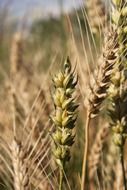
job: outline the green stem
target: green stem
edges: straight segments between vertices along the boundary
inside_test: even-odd
[[[124,147],[120,148],[120,159],[122,170],[123,180],[124,190],[127,190],[126,177],[124,165],[124,155],[123,150],[124,152],[123,148]]]
[[[63,169],[60,169],[60,177],[59,181],[60,179],[59,184],[59,190],[60,190],[64,189],[62,188],[63,184]]]

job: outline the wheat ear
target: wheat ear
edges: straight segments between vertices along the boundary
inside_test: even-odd
[[[106,12],[104,4],[101,0],[90,0],[86,2],[88,15],[91,29],[93,33],[97,34],[102,28],[105,28],[102,26],[105,26],[106,18],[107,20],[106,16]]]
[[[125,172],[124,163],[124,146],[127,135],[127,131],[126,133],[127,127],[127,99],[127,89],[126,85],[127,79],[126,73],[127,67],[127,40],[126,36],[127,20],[127,4],[126,0],[113,0],[114,6],[114,10],[112,18],[114,25],[113,25],[117,32],[117,40],[116,38],[118,45],[117,58],[116,62],[114,66],[114,71],[111,77],[111,85],[109,90],[109,94],[110,104],[109,113],[111,120],[110,124],[113,132],[113,139],[116,146],[118,147],[119,151],[120,160],[122,168],[123,177],[124,185],[124,189],[126,190],[127,188]]]
[[[29,178],[27,164],[25,161],[26,158],[26,154],[20,142],[19,142],[15,139],[14,139],[11,146],[12,155],[12,159],[14,174],[14,186],[15,190],[30,190],[29,183]]]
[[[11,53],[10,59],[11,63],[11,73],[13,77],[13,74],[16,74],[17,72],[20,68],[23,62],[23,55],[22,57],[23,53],[23,44],[22,40],[23,41],[21,33],[15,33],[15,35],[14,35],[12,44]]]
[[[107,94],[107,89],[109,88],[110,84],[110,79],[113,71],[113,67],[115,63],[117,56],[116,57],[117,48],[118,48],[116,43],[115,45],[116,34],[117,33],[113,32],[107,34],[104,46],[102,60],[102,65],[99,65],[99,68],[98,73],[95,80],[96,80],[95,83],[91,89],[90,94],[88,100],[89,100],[88,105],[87,116],[85,132],[85,142],[86,140],[85,146],[83,162],[82,171],[82,180],[81,189],[84,190],[85,188],[86,170],[86,164],[88,155],[89,139],[89,127],[91,118],[94,118],[99,113],[101,106],[103,102],[106,98]]]
[[[53,138],[54,144],[55,146],[53,151],[55,158],[56,161],[60,168],[60,177],[59,190],[63,190],[63,173],[66,162],[70,160],[70,149],[72,145],[74,142],[74,138],[75,136],[72,129],[75,127],[75,123],[77,118],[77,111],[76,111],[78,106],[75,102],[75,97],[72,95],[74,94],[77,81],[74,76],[74,73],[72,72],[71,65],[69,58],[67,58],[66,62],[65,60],[63,71],[59,72],[53,79],[54,86],[55,88],[55,92],[53,97],[55,108],[55,113],[51,118],[55,126],[55,131],[52,136]]]
[[[108,136],[109,130],[110,129],[106,126],[102,128],[101,128],[98,133],[92,148],[91,147],[91,151],[89,161],[89,175],[90,179],[93,178],[93,177],[95,173],[95,171],[96,171],[100,161],[102,151],[104,144],[105,141],[107,136]]]

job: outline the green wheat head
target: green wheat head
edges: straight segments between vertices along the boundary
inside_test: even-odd
[[[116,145],[121,147],[124,145],[127,134],[127,127],[126,129],[127,123],[127,87],[126,83],[127,79],[126,71],[127,65],[127,43],[126,36],[127,32],[126,28],[127,20],[127,2],[124,0],[115,0],[113,1],[115,10],[113,16],[114,27],[117,32],[117,36],[116,41],[118,47],[117,52],[117,59],[113,70],[115,71],[112,73],[111,80],[111,84],[109,89],[110,105],[109,113],[111,118],[111,125],[113,133],[113,138]]]
[[[73,95],[75,91],[75,88],[77,83],[77,79],[75,79],[74,74],[71,70],[71,65],[69,59],[67,59],[64,64],[64,66],[63,71],[61,71],[56,75],[53,77],[54,90],[55,88],[53,98],[55,109],[55,114],[51,116],[53,122],[55,127],[55,131],[52,136],[54,141],[55,146],[53,150],[53,153],[57,162],[59,166],[63,168],[64,165],[66,161],[69,161],[70,157],[70,148],[74,142],[74,138],[75,136],[73,133],[73,128],[75,127],[75,123],[77,118],[77,109],[78,105],[74,102],[76,101]]]

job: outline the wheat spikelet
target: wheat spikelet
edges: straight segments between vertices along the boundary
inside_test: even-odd
[[[93,33],[95,33],[99,32],[99,30],[104,28],[106,20],[106,14],[105,7],[102,1],[100,0],[88,0],[87,3],[88,15],[91,29]]]
[[[115,40],[117,36],[115,32],[112,32],[108,34],[105,40],[105,45],[104,47],[102,60],[100,60],[102,63],[102,65],[99,65],[99,67],[96,78],[95,80],[96,80],[94,85],[91,85],[94,87],[91,87],[90,97],[87,99],[89,99],[89,103],[88,107],[90,114],[91,112],[91,117],[95,117],[98,113],[100,110],[101,105],[102,103],[105,99],[107,95],[107,89],[108,89],[110,85],[110,81],[111,75],[113,71],[113,67],[115,63],[117,57],[116,55],[117,49],[117,45],[115,41]]]
[[[11,60],[11,71],[12,75],[17,73],[17,70],[18,72],[23,62],[23,56],[22,58],[23,52],[23,46],[21,33],[16,33],[13,38],[12,46],[11,51],[10,62]]]
[[[30,189],[29,184],[29,178],[27,165],[25,161],[26,157],[26,155],[25,151],[24,151],[22,146],[21,143],[20,143],[15,139],[14,139],[11,146],[12,156],[12,160],[14,172],[14,186],[15,190],[28,190]]]
[[[91,151],[91,152],[89,160],[89,174],[90,178],[93,178],[94,175],[96,170],[97,170],[100,160],[102,151],[106,138],[108,135],[109,130],[107,126],[102,128],[101,128],[99,132],[98,133],[92,148]]]

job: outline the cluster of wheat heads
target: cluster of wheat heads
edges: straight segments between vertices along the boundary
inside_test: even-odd
[[[122,177],[121,182],[122,186],[118,185],[117,188],[122,188],[127,189],[126,182],[126,174],[124,160],[124,148],[126,137],[126,113],[127,115],[126,108],[126,49],[126,31],[125,33],[127,15],[125,9],[126,11],[127,1],[121,0],[115,1],[112,2],[112,9],[110,17],[111,21],[109,19],[109,27],[107,23],[106,30],[104,37],[102,56],[98,63],[98,70],[94,76],[94,83],[90,85],[90,94],[88,98],[87,113],[86,128],[85,132],[86,142],[84,153],[83,165],[82,174],[82,182],[81,186],[82,190],[88,188],[86,185],[86,173],[88,176],[88,180],[91,174],[89,170],[87,172],[87,165],[89,146],[89,128],[91,119],[97,116],[100,112],[105,99],[108,106],[106,106],[106,112],[110,119],[109,123],[108,123],[111,130],[113,134],[113,139],[114,143],[118,149],[119,153],[118,160],[120,159],[121,165],[121,169],[120,167]],[[94,155],[93,161],[94,160],[92,171],[96,165],[96,169],[97,173],[98,163],[101,155],[99,156],[101,152],[103,141],[106,135],[102,136],[100,139],[100,146],[98,143],[98,149]],[[99,0],[97,4],[97,8],[99,5]],[[99,185],[103,186],[100,181]],[[98,174],[99,178],[102,174]],[[94,144],[93,149],[96,147]],[[97,156],[97,162],[95,160]]]
[[[69,15],[65,17],[67,21],[69,30],[67,45],[67,49],[69,57],[64,58],[63,64],[58,72],[51,72],[56,65],[56,59],[54,59],[46,74],[39,72],[34,63],[27,64],[24,56],[25,40],[23,32],[16,33],[12,40],[12,45],[10,49],[10,69],[9,74],[4,72],[4,81],[1,87],[0,132],[0,189],[15,190],[72,190],[85,190],[104,189],[109,190],[114,189],[127,190],[127,184],[126,156],[127,118],[127,38],[127,0],[117,0],[109,1],[107,10],[103,0],[87,0],[87,2],[83,3],[80,12],[82,19],[80,17],[79,13],[75,10],[80,39],[76,40],[73,24]],[[85,25],[85,32],[82,30]]]
[[[16,33],[12,41],[12,45],[10,54],[10,71],[9,76],[5,77],[3,96],[7,99],[8,105],[3,105],[2,109],[4,113],[1,117],[1,126],[4,126],[4,131],[1,131],[0,140],[1,138],[1,145],[0,149],[1,153],[0,157],[1,159],[0,173],[1,183],[2,183],[1,188],[6,189],[24,190],[27,189],[55,189],[54,184],[58,185],[55,181],[56,174],[54,173],[56,169],[55,166],[53,167],[52,159],[50,156],[50,140],[48,132],[52,127],[49,121],[49,116],[53,107],[50,105],[50,101],[49,90],[50,86],[48,83],[47,78],[48,74],[39,79],[36,75],[35,70],[30,70],[24,60],[24,44],[25,42],[22,33]],[[41,87],[40,79],[48,85],[44,88]]]

